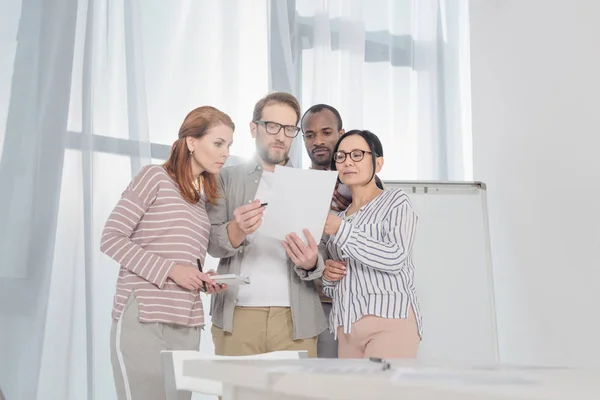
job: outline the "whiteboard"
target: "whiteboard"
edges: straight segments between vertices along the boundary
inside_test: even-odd
[[[434,362],[481,364],[494,364],[498,362],[498,345],[491,256],[485,183],[476,182],[425,182],[385,181],[386,188],[402,188],[408,195],[419,217],[414,247],[415,283],[423,320],[423,339],[419,348],[418,359]]]

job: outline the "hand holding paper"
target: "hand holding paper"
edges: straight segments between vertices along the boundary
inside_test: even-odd
[[[301,238],[296,234],[292,233],[286,236],[286,240],[282,241],[287,254],[295,265],[306,270],[311,270],[316,266],[318,257],[318,246],[310,232],[306,228],[303,232],[308,242],[307,246]]]

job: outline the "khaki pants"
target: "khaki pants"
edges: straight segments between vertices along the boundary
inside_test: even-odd
[[[339,347],[339,358],[367,358],[372,357],[392,359],[397,358],[415,358],[420,341],[415,317],[411,307],[408,317],[404,319],[391,319],[368,315],[364,316],[352,324],[351,333],[345,334],[341,326],[337,328]]]
[[[164,378],[160,352],[164,350],[198,350],[200,342],[200,327],[184,327],[160,323],[140,323],[138,319],[138,305],[134,295],[131,295],[127,302],[123,313],[118,321],[113,321],[111,332],[111,358],[118,400],[165,400]],[[178,392],[178,400],[187,400],[191,398],[191,392]]]
[[[316,357],[317,347],[317,337],[305,339],[293,340],[293,331],[290,307],[236,307],[234,311],[233,332],[229,334],[213,324],[212,333],[215,350],[215,354],[227,356],[237,356],[261,354],[274,351],[293,350],[306,350],[309,357]]]

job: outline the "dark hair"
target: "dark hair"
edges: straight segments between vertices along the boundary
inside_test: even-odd
[[[329,105],[325,104],[318,104],[310,107],[304,114],[301,119],[300,127],[304,133],[303,126],[303,122],[306,116],[311,113],[317,113],[322,111],[327,110],[331,111],[334,115],[337,121],[337,129],[338,131],[342,130],[343,126],[342,119],[340,114],[337,109]]]
[[[194,179],[192,173],[190,164],[191,154],[186,144],[186,137],[190,136],[196,138],[200,138],[207,134],[208,130],[222,124],[229,127],[234,131],[235,125],[229,116],[223,112],[211,106],[202,106],[193,110],[187,115],[182,124],[179,131],[179,137],[173,144],[169,158],[163,165],[168,173],[177,183],[183,198],[191,204],[199,202],[200,196],[193,183]],[[217,190],[218,188],[216,175],[204,171],[197,179],[198,187],[202,187],[209,203],[216,204],[218,196]]]
[[[296,124],[300,121],[301,108],[299,102],[296,97],[291,94],[284,92],[273,92],[264,97],[257,102],[254,107],[252,120],[253,122],[258,121],[262,119],[262,114],[265,107],[272,104],[283,104],[288,106],[293,109],[297,117]]]
[[[373,169],[372,175],[370,179],[367,183],[369,183],[375,178],[376,166],[376,159],[379,157],[383,157],[383,147],[378,137],[373,133],[367,130],[352,130],[347,132],[342,136],[338,140],[333,149],[333,155],[337,152],[342,141],[350,136],[355,135],[361,136],[365,140],[369,147],[371,154]],[[337,171],[336,163],[332,156],[331,165],[331,170]],[[378,187],[383,188],[378,185]],[[339,182],[339,176],[338,179]]]

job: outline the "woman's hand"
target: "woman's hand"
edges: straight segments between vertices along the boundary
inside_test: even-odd
[[[177,264],[169,271],[168,277],[171,279],[181,287],[190,291],[198,290],[202,288],[204,282],[212,284],[213,283],[209,276],[199,271],[197,267]]]
[[[168,277],[180,286],[190,291],[200,290],[204,292],[206,286],[206,292],[210,294],[219,293],[227,288],[226,285],[220,285],[212,280],[211,276],[217,273],[213,271],[207,273],[203,273],[198,270],[197,267],[176,264],[169,272]]]
[[[325,261],[325,269],[323,275],[324,279],[328,281],[334,282],[338,281],[343,278],[346,274],[346,263],[343,261],[338,261],[329,259]]]
[[[333,235],[337,234],[338,231],[342,221],[342,219],[338,216],[331,213],[327,216],[326,225],[325,223],[324,233],[328,235]]]
[[[228,289],[226,284],[221,284],[214,282],[214,286],[212,285],[209,286],[207,282],[207,293],[210,294],[217,294]],[[217,271],[211,270],[207,272],[208,277],[209,276],[218,275]]]

